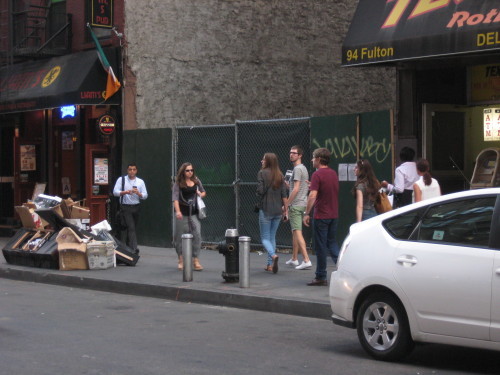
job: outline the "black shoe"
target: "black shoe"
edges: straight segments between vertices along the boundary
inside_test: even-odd
[[[135,254],[138,255],[139,255],[140,250],[137,248],[135,250]]]
[[[310,282],[306,284],[309,286],[328,286],[328,284],[327,280],[315,279],[314,279]]]

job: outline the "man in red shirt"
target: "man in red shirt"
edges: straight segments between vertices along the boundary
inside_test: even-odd
[[[328,166],[331,154],[326,148],[319,148],[314,150],[312,159],[313,167],[318,169],[313,174],[311,180],[307,205],[303,222],[305,226],[310,226],[310,212],[314,208],[313,226],[314,240],[314,248],[317,258],[316,277],[307,285],[312,286],[328,286],[326,269],[327,261],[327,255],[330,254],[335,263],[338,257],[339,250],[336,238],[336,234],[338,218],[338,204],[339,182],[338,177],[336,172]]]

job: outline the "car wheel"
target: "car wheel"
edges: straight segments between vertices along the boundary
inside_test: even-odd
[[[357,317],[357,331],[360,342],[364,349],[373,357],[380,360],[393,361],[402,358],[412,350],[413,344],[407,319],[403,306],[396,298],[389,294],[385,293],[376,293],[365,299],[361,305]]]

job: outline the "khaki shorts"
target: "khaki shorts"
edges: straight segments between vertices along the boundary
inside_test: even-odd
[[[292,231],[295,230],[302,230],[302,227],[304,212],[306,208],[305,206],[290,206],[288,212],[289,216],[289,220]]]

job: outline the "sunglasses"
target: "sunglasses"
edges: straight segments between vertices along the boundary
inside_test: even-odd
[[[194,169],[185,169],[185,172],[194,172]]]

